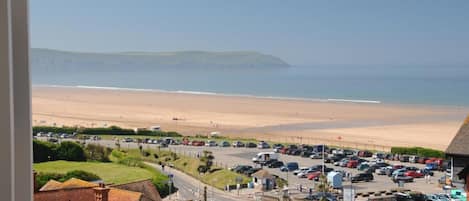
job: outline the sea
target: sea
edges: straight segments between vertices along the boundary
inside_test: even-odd
[[[61,73],[41,72],[33,71],[32,78],[33,85],[42,86],[67,86],[87,88],[96,88],[156,91],[163,91],[177,93],[201,94],[235,96],[248,96],[264,98],[309,100],[314,101],[349,102],[376,104],[386,103],[395,104],[439,105],[448,106],[469,106],[469,65],[410,65],[402,66],[380,65],[313,65],[309,66],[294,66],[286,68],[212,69],[197,68],[173,69],[158,69],[143,72],[131,70],[124,72],[85,72]]]

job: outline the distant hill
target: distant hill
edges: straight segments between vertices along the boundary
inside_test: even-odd
[[[91,53],[73,52],[45,49],[31,48],[31,64],[33,73],[72,72],[81,72],[134,71],[148,71],[160,69],[212,68],[282,68],[289,67],[289,64],[277,57],[255,52],[242,51],[236,52],[218,52],[196,51],[160,52],[133,52],[111,53]]]

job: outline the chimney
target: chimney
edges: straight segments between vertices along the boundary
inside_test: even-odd
[[[106,187],[105,187],[104,183],[99,183],[99,187],[94,188],[95,197],[95,201],[107,201],[109,200],[108,197],[110,189]]]
[[[37,172],[33,170],[33,192],[37,192],[39,190],[37,186],[37,177],[36,179],[37,175]]]

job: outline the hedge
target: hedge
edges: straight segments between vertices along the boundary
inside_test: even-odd
[[[50,132],[55,133],[64,133],[71,134],[77,131],[77,128],[75,127],[62,127],[44,126],[34,126],[33,129],[33,134],[36,134],[40,132],[46,133]]]
[[[148,136],[169,137],[182,137],[182,135],[176,132],[172,131],[165,132],[165,131],[140,130],[136,132],[132,129],[127,129],[114,126],[109,127],[89,128],[64,127],[40,126],[34,126],[33,129],[33,134],[36,134],[40,132],[49,133],[47,132],[58,133],[68,133],[70,134],[75,132],[79,134],[98,135],[144,135]]]
[[[415,155],[425,157],[432,157],[443,158],[445,157],[445,153],[443,151],[426,148],[418,147],[392,147],[391,149],[391,153],[396,154]]]

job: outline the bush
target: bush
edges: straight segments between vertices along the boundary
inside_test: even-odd
[[[112,151],[112,149],[100,145],[92,144],[88,144],[86,148],[85,148],[87,156],[87,159],[93,161],[106,162],[110,162],[109,156]]]
[[[134,135],[136,134],[133,129],[125,129],[115,126],[111,126],[111,127],[104,128],[106,127],[98,128],[82,128],[78,129],[78,133],[82,134],[97,135]]]
[[[58,160],[75,161],[86,161],[86,158],[84,150],[79,144],[78,144],[74,142],[66,141],[61,143],[57,150],[57,158]]]
[[[56,160],[57,156],[57,145],[47,142],[35,140],[33,140],[33,159],[34,163],[44,162],[49,161]]]
[[[64,181],[69,180],[67,179],[75,178],[87,181],[95,181],[100,180],[100,177],[95,174],[88,172],[80,170],[74,170],[66,173],[62,179]]]
[[[396,154],[415,155],[425,157],[432,157],[443,158],[445,157],[445,153],[442,151],[427,148],[417,147],[392,147],[391,149],[391,153]]]
[[[77,131],[77,128],[75,127],[62,127],[44,126],[34,126],[33,129],[33,134],[36,134],[40,132],[46,133],[50,132],[55,133],[66,133],[71,134]]]

